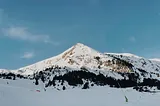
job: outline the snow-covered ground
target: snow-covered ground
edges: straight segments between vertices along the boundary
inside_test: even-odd
[[[84,90],[78,88],[65,90],[66,91],[60,91],[49,88],[45,91],[44,90],[42,86],[36,86],[29,81],[27,80],[18,80],[20,81],[6,80],[0,79],[0,106],[159,106],[160,94],[160,93],[146,93],[138,92],[130,88],[124,89],[111,88],[107,86],[101,87],[94,87],[90,89]],[[128,102],[125,101],[125,99],[124,95],[126,95],[128,99]],[[40,92],[35,91],[40,89]],[[6,83],[8,82],[9,84]]]

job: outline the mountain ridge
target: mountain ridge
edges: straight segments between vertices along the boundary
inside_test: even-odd
[[[20,68],[16,70],[0,70],[0,78],[7,79],[11,79],[15,80],[20,78],[21,79],[27,79],[32,80],[35,85],[39,85],[39,83],[43,83],[44,87],[49,87],[53,86],[54,88],[58,90],[63,89],[61,90],[77,87],[82,87],[82,89],[87,89],[95,84],[95,85],[100,86],[108,85],[111,87],[117,87],[117,88],[121,87],[125,88],[128,87],[132,87],[137,90],[141,90],[145,91],[146,87],[157,87],[157,89],[160,89],[160,63],[158,62],[143,58],[132,54],[126,53],[117,54],[115,53],[101,53],[83,44],[79,43],[75,45],[58,55],[44,60],[28,66]]]
[[[55,66],[59,66],[64,67],[66,66],[74,69],[78,69],[84,66],[85,67],[87,67],[91,69],[99,69],[99,66],[101,66],[101,69],[106,70],[112,70],[112,68],[107,68],[109,67],[107,62],[113,60],[113,57],[115,58],[115,57],[117,58],[124,57],[123,60],[128,61],[127,59],[130,59],[131,61],[135,60],[134,61],[140,60],[138,59],[146,60],[145,58],[137,56],[133,54],[127,53],[101,53],[81,43],[77,43],[68,49],[58,55],[35,63],[21,68],[15,70],[11,70],[11,72],[19,74],[28,75],[34,74],[36,72],[42,71],[46,69],[47,68]],[[158,64],[157,61],[157,60],[148,59],[147,61],[151,61],[152,63],[154,60],[154,64]],[[9,71],[4,69],[2,70],[1,68],[0,72],[6,72]],[[112,58],[111,55],[113,56]]]

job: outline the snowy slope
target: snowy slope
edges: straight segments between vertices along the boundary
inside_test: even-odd
[[[62,53],[58,55],[42,61],[36,63],[25,67],[20,68],[16,70],[12,70],[10,71],[17,74],[28,75],[32,75],[37,72],[39,72],[51,67],[57,67],[55,66],[63,67],[67,67],[71,69],[69,70],[77,70],[83,67],[87,68],[88,69],[93,72],[93,70],[98,70],[104,74],[106,75],[115,76],[112,72],[120,72],[124,73],[129,72],[135,72],[140,74],[143,80],[144,76],[146,78],[151,78],[160,79],[160,62],[154,59],[154,60],[145,59],[145,58],[137,56],[133,54],[127,53],[101,53],[83,44],[79,43],[78,43],[67,50]],[[8,72],[8,70],[0,70],[1,73]],[[132,67],[127,65],[130,65],[131,63]],[[121,76],[117,77],[115,78],[121,78],[119,77]]]
[[[150,59],[150,60],[159,64],[160,64],[160,59],[158,58],[153,58],[155,59]]]
[[[135,72],[137,72],[141,74],[146,74],[141,77],[144,77],[156,79],[160,79],[160,63],[157,61],[150,59],[148,59],[141,57],[130,54],[128,55],[129,54],[125,55],[127,54],[123,55],[125,54],[119,54],[113,53],[115,54],[111,53],[104,53],[108,56],[115,57],[120,59],[126,61],[134,66],[134,68],[133,66]]]
[[[73,46],[64,52],[57,56],[41,61],[32,65],[30,65],[19,69],[17,70],[21,70],[16,73],[26,74],[26,75],[35,73],[35,72],[44,70],[45,68],[52,67],[57,65],[63,67],[65,66],[76,69],[77,67],[78,69],[81,68],[83,66],[87,67],[91,69],[97,69],[99,64],[95,57],[100,57],[103,62],[106,61],[113,59],[110,57],[108,57],[101,53],[91,48],[84,45],[85,44],[78,43],[77,44]],[[102,67],[102,68],[107,70],[108,67]]]
[[[145,58],[137,56],[133,54],[127,53],[119,53],[121,54],[113,53],[101,53],[83,44],[79,43],[77,43],[77,44],[73,46],[59,55],[45,60],[39,62],[25,67],[21,68],[16,71],[12,71],[15,73],[17,73],[25,75],[31,75],[34,73],[45,70],[46,68],[58,66],[62,67],[66,67],[64,66],[74,69],[80,69],[81,67],[85,67],[91,70],[100,70],[105,74],[109,74],[109,71],[122,72],[136,72],[140,74],[146,74],[141,77],[151,78],[150,77],[158,79],[160,79],[160,63],[154,60],[145,59]],[[133,65],[132,69],[125,65],[124,66],[124,62],[126,62]]]
[[[94,87],[90,89],[86,90],[77,89],[73,89],[62,91],[53,90],[49,88],[45,91],[39,86],[37,86],[29,85],[30,82],[25,81],[25,84],[27,84],[27,87],[19,80],[13,82],[9,80],[8,80],[4,80],[0,79],[0,106],[136,106],[159,106],[159,103],[160,93],[154,93],[156,94],[148,93],[144,93],[138,92],[129,88],[127,89],[123,89],[111,88],[107,86],[103,87]],[[128,98],[128,102],[125,101],[125,99],[124,94]],[[40,89],[40,92],[35,91]],[[10,83],[6,84],[7,81]]]
[[[160,81],[160,64],[158,61],[146,59],[142,57],[137,56],[133,54],[127,53],[119,53],[121,54],[115,53],[101,53],[83,44],[79,43],[78,43],[67,50],[57,56],[52,57],[48,59],[44,60],[28,66],[20,68],[16,70],[11,70],[10,72],[11,72],[17,75],[18,74],[27,76],[29,75],[33,77],[34,74],[38,75],[40,71],[45,71],[44,73],[46,78],[48,79],[52,79],[55,75],[54,71],[56,71],[56,75],[63,75],[68,73],[68,71],[78,71],[82,69],[82,68],[96,75],[100,74],[101,73],[105,76],[111,77],[115,79],[129,79],[128,74],[126,75],[122,75],[126,73],[135,74],[131,76],[133,77],[137,77],[137,81],[143,82],[144,78],[156,79]],[[3,75],[2,77],[7,78],[5,77],[14,79],[15,75],[10,74],[9,77]],[[8,72],[10,71],[2,69],[1,68],[0,73],[10,73]],[[57,66],[61,68],[61,69],[57,68]],[[133,78],[130,78],[131,81]]]
[[[143,58],[136,55],[129,53],[103,53],[105,54],[116,55],[120,56],[120,55],[128,57],[139,58]]]
[[[1,69],[0,68],[0,73],[9,73],[10,71],[11,70]]]

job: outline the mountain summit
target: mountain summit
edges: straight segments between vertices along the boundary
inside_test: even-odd
[[[17,69],[21,71],[18,71],[24,74],[31,74],[37,71],[41,71],[45,69],[45,68],[52,67],[57,65],[62,67],[66,66],[72,68],[79,68],[83,66],[85,66],[91,68],[95,68],[99,65],[97,65],[97,60],[94,59],[97,57],[105,58],[106,56],[103,54],[85,45],[81,43],[77,43],[77,44],[73,46],[67,50],[62,53],[58,55],[42,61],[36,63],[19,69]]]

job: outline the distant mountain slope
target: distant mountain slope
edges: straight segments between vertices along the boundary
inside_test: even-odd
[[[121,63],[118,63],[119,61],[112,57],[99,52],[83,44],[79,43],[77,43],[77,44],[73,46],[59,55],[45,60],[39,62],[22,68],[18,69],[19,71],[17,72],[26,75],[33,74],[33,73],[41,71],[46,69],[47,68],[57,66],[57,65],[63,67],[67,66],[67,67],[75,69],[80,69],[82,67],[86,67],[90,69],[97,69],[106,70],[121,71],[128,72],[131,70],[126,68],[128,67],[121,67],[124,65],[120,65]],[[119,68],[119,64],[120,66]],[[116,64],[118,65],[115,65]]]
[[[153,60],[146,59],[138,56],[132,55],[128,56],[127,54],[127,56],[122,54],[112,54],[106,53],[106,55],[113,57],[115,57],[128,62],[129,63],[133,65],[134,71],[139,72],[144,74],[146,75],[142,75],[148,77],[155,78],[159,79],[160,77],[160,64],[157,62],[156,62]]]
[[[0,78],[8,79],[12,79],[21,78],[34,80],[34,84],[38,85],[40,80],[43,82],[45,87],[48,87],[53,85],[56,89],[64,89],[61,87],[70,88],[70,86],[76,86],[80,85],[84,88],[88,88],[88,86],[91,86],[95,84],[98,85],[109,85],[113,87],[123,87],[146,86],[156,86],[159,90],[160,86],[160,64],[158,61],[146,59],[129,53],[101,53],[83,44],[79,43],[78,43],[67,50],[57,56],[52,57],[48,59],[41,61],[31,65],[14,70],[9,71],[7,70],[0,70]],[[64,86],[59,86],[62,85]]]
[[[159,79],[160,73],[160,62],[156,59],[151,60],[140,57],[133,54],[127,53],[104,53],[104,54],[97,51],[83,44],[79,43],[78,43],[67,50],[62,53],[58,55],[42,61],[36,63],[25,67],[20,68],[17,70],[12,70],[11,72],[18,74],[27,75],[33,75],[34,73],[42,71],[48,68],[59,66],[60,67],[67,67],[73,69],[80,69],[83,67],[84,67],[91,70],[101,70],[103,73],[108,74],[109,71],[120,72],[124,73],[133,72],[131,73],[135,72],[143,75],[142,77],[148,78],[152,77],[153,78]],[[4,69],[2,70],[1,68],[0,72],[4,73],[9,71]]]
[[[20,74],[26,75],[33,74],[33,73],[45,70],[46,68],[58,66],[63,67],[67,67],[75,69],[79,69],[82,67],[86,67],[90,69],[98,70],[99,69],[108,71],[110,70],[118,72],[129,72],[134,71],[139,72],[139,70],[137,69],[143,70],[148,73],[145,75],[147,76],[152,75],[156,77],[158,75],[159,77],[160,71],[160,64],[154,60],[149,60],[132,54],[126,53],[117,54],[115,53],[106,53],[104,54],[97,51],[83,44],[79,43],[78,43],[67,50],[57,56],[53,57],[25,67],[18,69],[17,73],[22,73]],[[133,67],[132,69],[127,66],[124,63],[124,62],[129,63],[134,66]]]

